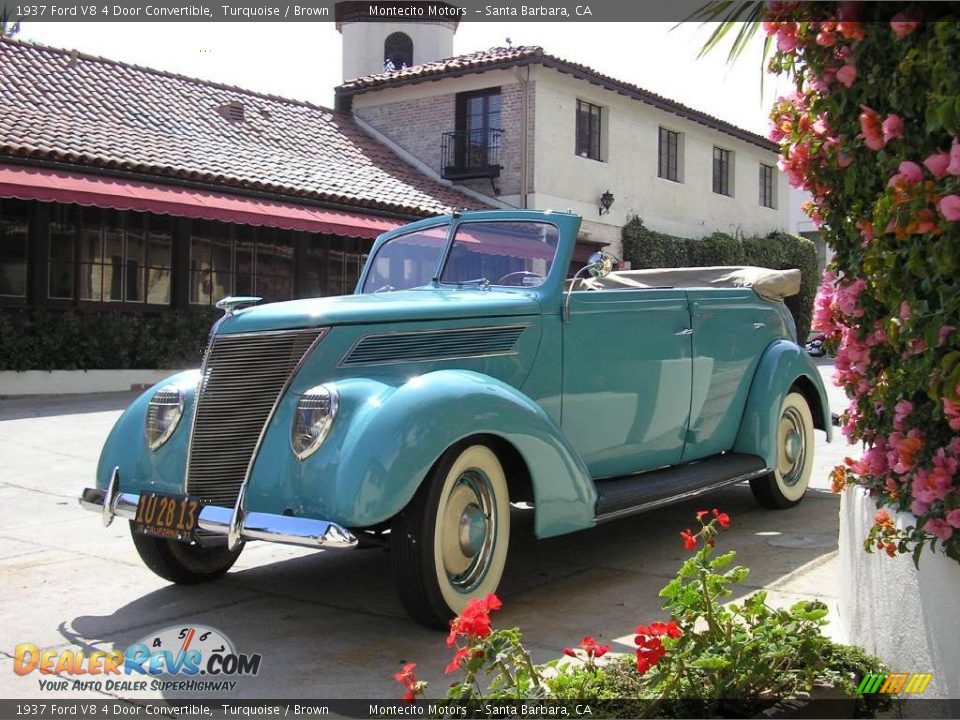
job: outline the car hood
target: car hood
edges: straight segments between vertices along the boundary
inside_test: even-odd
[[[228,334],[338,325],[414,321],[451,318],[498,317],[539,314],[539,304],[533,295],[522,291],[483,290],[474,288],[453,289],[447,288],[420,288],[410,290],[372,294],[329,297],[288,301],[247,308],[236,312],[224,320],[217,330],[218,334]]]

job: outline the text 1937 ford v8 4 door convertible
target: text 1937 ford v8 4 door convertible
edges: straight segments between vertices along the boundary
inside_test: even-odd
[[[539,538],[571,532],[747,479],[761,504],[780,509],[800,502],[812,471],[814,428],[832,432],[821,376],[796,341],[793,319],[781,300],[799,288],[799,273],[750,268],[698,268],[613,272],[610,256],[599,253],[572,280],[567,277],[580,220],[576,214],[517,210],[468,212],[416,222],[383,235],[375,243],[354,295],[255,305],[259,298],[227,298],[218,304],[226,313],[215,325],[200,369],[180,373],[142,394],[119,419],[104,446],[97,470],[97,487],[84,490],[80,505],[101,514],[105,524],[117,516],[129,520],[135,547],[150,570],[175,583],[195,583],[220,577],[234,563],[245,541],[262,540],[320,548],[352,548],[363,542],[387,545],[400,597],[410,616],[425,624],[443,625],[472,598],[496,590],[508,555],[511,503],[532,503]]]

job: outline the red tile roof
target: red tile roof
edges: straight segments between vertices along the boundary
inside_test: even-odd
[[[186,181],[224,188],[234,188],[413,216],[437,215],[454,207],[483,207],[482,203],[428,177],[365,133],[348,115],[318,106],[83,54],[0,38],[0,157],[30,159]],[[227,107],[231,102],[242,105],[244,120],[230,121]]]
[[[366,76],[345,82],[336,88],[337,106],[342,108],[348,104],[350,96],[368,91],[438,80],[499,69],[536,64],[551,68],[616,92],[730,135],[773,152],[779,152],[779,146],[762,136],[738,127],[728,122],[626,82],[605,75],[587,66],[562,59],[547,53],[540,46],[520,46],[511,48],[499,47],[418,65],[399,70]]]

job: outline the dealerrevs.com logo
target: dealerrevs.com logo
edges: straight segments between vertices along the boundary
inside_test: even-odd
[[[35,644],[25,643],[16,646],[13,668],[17,675],[25,676],[35,672],[43,676],[62,676],[38,679],[40,691],[68,691],[73,690],[125,692],[146,690],[232,692],[238,684],[234,677],[258,675],[262,655],[238,653],[230,639],[216,628],[199,625],[169,627],[147,636],[123,650],[84,652],[80,650],[40,650]]]

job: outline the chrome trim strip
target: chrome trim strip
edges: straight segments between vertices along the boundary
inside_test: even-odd
[[[112,523],[114,514],[114,508],[120,488],[120,482],[119,466],[115,466],[103,497],[101,508],[101,516],[104,527],[108,527]]]
[[[660,499],[601,515],[597,515],[594,519],[595,523],[606,522],[667,505],[687,499],[730,485],[735,484],[768,474],[771,471],[767,468],[750,472],[731,479]]]
[[[259,540],[314,548],[351,549],[357,546],[358,540],[349,530],[329,521],[264,513],[249,512],[244,515],[238,527],[241,540]],[[229,536],[234,512],[230,508],[208,505],[202,508],[198,521],[200,529],[219,536]],[[110,517],[121,517],[134,520],[140,496],[127,493],[117,493]],[[97,513],[103,512],[107,492],[96,488],[85,488],[79,500],[80,508]]]
[[[347,363],[348,359],[361,343],[371,338],[389,337],[399,335],[410,335],[442,332],[451,334],[472,331],[483,330],[487,331],[519,328],[521,332],[517,337],[517,342],[524,332],[532,323],[516,323],[509,325],[484,325],[472,327],[449,329],[437,328],[418,330],[399,330],[391,332],[366,334],[358,337],[338,362],[337,368],[428,362],[439,362],[451,360],[516,355],[517,349],[501,352],[468,355],[448,356],[412,360],[408,359],[366,362]]]
[[[247,486],[246,478],[240,486],[228,529],[227,537],[228,541],[228,549],[232,551],[238,547],[242,542],[241,533],[244,517],[243,505]],[[201,509],[201,518],[203,513]]]

